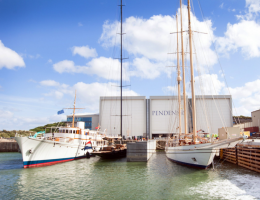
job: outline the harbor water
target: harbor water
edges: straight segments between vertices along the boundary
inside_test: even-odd
[[[148,162],[126,162],[126,158],[115,160],[103,160],[98,157],[78,160],[46,167],[23,169],[21,153],[0,153],[0,199],[107,199],[190,199],[260,199],[260,193],[259,189],[260,181],[260,174],[227,162],[221,163],[215,159],[215,171],[211,168],[207,170],[199,170],[179,165],[168,160],[162,150],[154,154]]]

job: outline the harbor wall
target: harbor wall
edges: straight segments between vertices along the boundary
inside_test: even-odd
[[[10,139],[0,139],[0,152],[17,152],[19,151],[19,147],[18,143],[14,140]]]
[[[127,161],[130,162],[146,162],[149,160],[153,153],[155,153],[156,149],[156,141],[154,140],[150,140],[146,141],[138,142],[127,143]]]

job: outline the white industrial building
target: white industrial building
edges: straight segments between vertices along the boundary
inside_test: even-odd
[[[161,136],[166,136],[170,134],[175,134],[179,132],[178,128],[179,126],[178,102],[176,96],[152,96],[148,99],[143,96],[131,96],[129,97],[123,97],[123,134],[125,137],[138,136],[146,136],[150,138]],[[218,133],[218,128],[225,127],[232,127],[233,123],[232,116],[232,101],[230,95],[209,95],[207,96],[196,96],[197,130],[202,130],[207,133]],[[102,131],[106,129],[107,135],[116,135],[120,134],[120,97],[100,97],[100,114],[99,121]],[[187,99],[187,119],[189,132],[192,131],[191,99]],[[182,107],[181,119],[182,123],[182,131],[184,134],[184,121],[183,104]]]
[[[122,106],[122,114],[123,118],[122,122],[123,124],[123,128],[122,132],[125,137],[138,136],[146,136],[147,130],[147,105],[147,101],[145,96],[127,96],[123,97]],[[121,104],[120,97],[100,97],[100,107],[99,109],[100,113],[99,122],[103,131],[106,130],[108,135],[116,135],[120,134],[120,112]]]
[[[256,110],[256,111],[251,112],[252,122],[252,127],[259,127],[259,131],[260,129],[260,110]]]
[[[231,95],[206,95],[202,96],[196,96],[196,103],[197,125],[197,130],[203,129],[206,133],[212,133],[217,134],[218,132],[218,128],[227,127],[233,127],[232,105],[232,102]],[[191,104],[191,100],[189,100],[189,104]]]
[[[122,101],[123,127],[123,136],[127,137],[140,136],[152,138],[161,136],[164,137],[170,135],[179,133],[179,120],[178,101],[176,96],[151,96],[149,99],[144,96],[125,96]],[[206,95],[204,96],[196,96],[196,108],[197,130],[202,130],[206,133],[211,133],[215,134],[218,133],[218,128],[227,127],[233,127],[232,108],[232,101],[230,95]],[[120,97],[100,97],[99,114],[77,114],[75,120],[76,121],[85,121],[85,127],[93,130],[99,125],[101,126],[101,130],[106,132],[107,135],[120,135],[120,110],[121,106],[120,101]],[[187,106],[187,112],[188,132],[192,131],[191,99],[186,98]],[[260,110],[252,112],[252,117],[254,126],[259,126]],[[184,132],[184,123],[183,100],[182,102],[181,109],[182,109],[181,118],[182,126],[181,128],[183,134]],[[67,115],[67,121],[72,121],[72,115]]]

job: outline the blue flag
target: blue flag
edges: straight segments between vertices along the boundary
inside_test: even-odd
[[[64,113],[64,110],[61,110],[57,112],[58,115]]]

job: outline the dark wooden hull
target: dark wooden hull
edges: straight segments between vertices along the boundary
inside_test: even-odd
[[[127,157],[126,156],[127,149],[123,149],[123,150],[106,151],[104,151],[92,152],[92,155],[95,155],[100,157],[104,159],[114,159]]]

